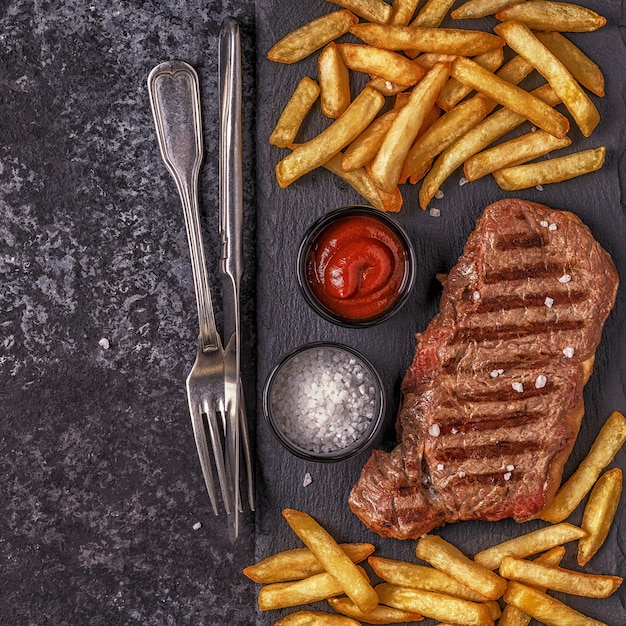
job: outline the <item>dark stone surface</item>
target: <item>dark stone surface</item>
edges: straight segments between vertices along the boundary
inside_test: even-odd
[[[197,323],[190,267],[179,199],[158,152],[145,82],[151,67],[164,60],[181,59],[193,64],[200,75],[207,154],[202,173],[201,201],[206,220],[207,253],[214,276],[217,269],[217,39],[222,18],[233,14],[241,22],[244,59],[246,186],[246,351],[252,352],[254,336],[254,2],[147,1],[31,2],[10,0],[0,3],[0,450],[0,624],[9,626],[106,624],[187,625],[249,624],[254,614],[254,589],[239,572],[254,552],[254,519],[247,513],[240,542],[230,544],[223,519],[215,519],[202,483],[184,395],[184,379],[195,355]],[[253,410],[254,358],[245,364]]]

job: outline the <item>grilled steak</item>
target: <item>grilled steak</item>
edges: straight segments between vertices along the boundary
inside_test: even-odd
[[[573,447],[584,411],[582,389],[590,375],[603,324],[613,306],[619,279],[609,256],[574,214],[511,198],[488,206],[467,243],[463,254],[445,281],[438,314],[418,337],[416,354],[402,382],[402,401],[396,426],[400,443],[391,453],[373,451],[349,497],[350,508],[367,526],[384,537],[415,538],[445,523],[473,519],[493,521],[509,517],[521,522],[536,517],[553,498],[560,483],[563,467]]]

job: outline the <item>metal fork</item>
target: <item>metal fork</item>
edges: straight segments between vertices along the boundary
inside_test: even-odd
[[[186,382],[189,407],[195,441],[208,494],[215,514],[219,513],[217,494],[213,473],[213,464],[216,470],[225,512],[230,515],[238,501],[238,487],[229,475],[232,471],[228,467],[223,450],[226,433],[224,369],[224,352],[221,340],[216,328],[201,232],[198,199],[198,175],[203,156],[203,148],[199,85],[197,74],[190,65],[179,61],[169,61],[156,66],[149,75],[148,86],[162,157],[176,184],[182,203],[194,280],[199,323],[199,333],[197,357]],[[209,434],[211,453],[208,446],[205,427]]]

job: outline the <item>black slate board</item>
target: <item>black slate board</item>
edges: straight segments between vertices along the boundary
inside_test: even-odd
[[[361,201],[354,191],[325,170],[314,171],[282,191],[274,179],[274,165],[285,153],[266,142],[287,98],[304,75],[316,76],[316,54],[292,66],[268,62],[266,55],[272,44],[293,28],[336,7],[322,0],[299,3],[296,11],[289,0],[270,0],[257,3],[257,43],[259,60],[257,70],[257,269],[258,407],[265,378],[284,353],[307,341],[334,339],[360,350],[382,374],[390,402],[385,429],[376,446],[390,448],[394,442],[394,423],[399,397],[399,382],[415,351],[414,333],[424,329],[437,310],[439,293],[434,274],[447,271],[455,262],[478,216],[488,203],[513,195],[577,213],[613,258],[622,279],[617,304],[608,321],[597,354],[594,372],[585,390],[586,414],[576,446],[565,469],[567,477],[587,452],[602,423],[613,410],[626,411],[625,374],[625,340],[626,224],[622,194],[625,172],[623,156],[625,110],[622,75],[626,54],[621,32],[624,22],[621,1],[588,1],[581,3],[607,16],[607,26],[595,33],[571,34],[570,38],[602,67],[606,80],[606,96],[602,99],[593,97],[603,119],[591,137],[586,139],[573,127],[571,151],[602,145],[607,145],[607,163],[601,171],[573,181],[511,194],[499,190],[491,178],[459,186],[459,171],[441,187],[445,197],[430,204],[442,210],[439,218],[417,208],[417,187],[403,186],[404,206],[397,218],[413,239],[419,260],[417,284],[407,305],[395,318],[381,325],[363,331],[336,327],[313,314],[299,293],[294,271],[297,248],[307,225],[332,208]],[[291,456],[279,446],[259,414],[257,438],[259,509],[257,513],[256,559],[263,558],[276,551],[301,545],[281,516],[281,508],[292,507],[309,512],[340,541],[371,541],[382,556],[413,560],[415,542],[383,539],[366,529],[350,512],[345,500],[369,453],[339,465],[311,464]],[[496,523],[466,522],[442,528],[439,533],[469,554],[516,535],[542,526],[543,522],[530,522],[522,527],[509,520]],[[604,549],[589,564],[585,571],[617,574],[626,572],[626,505],[622,505]],[[626,586],[607,600],[568,597],[567,602],[573,607],[615,626],[626,623]],[[321,114],[315,110],[302,134],[305,139],[322,127]],[[461,22],[460,27],[491,29],[496,21],[487,17],[477,22]],[[257,624],[270,624],[286,611],[258,615]],[[575,568],[575,549],[571,544],[563,565]],[[613,465],[626,469],[626,450],[620,451]],[[305,488],[302,481],[308,471],[313,482]],[[580,507],[571,520],[580,523]],[[442,25],[459,26],[449,19]]]

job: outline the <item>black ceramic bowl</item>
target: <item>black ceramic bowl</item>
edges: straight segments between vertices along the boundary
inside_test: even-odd
[[[371,326],[385,321],[395,314],[406,301],[415,282],[416,258],[412,243],[400,225],[389,215],[368,206],[352,205],[331,211],[318,220],[308,229],[300,246],[297,261],[297,276],[300,288],[308,304],[322,317],[338,325],[355,328]]]
[[[356,351],[342,344],[319,342],[305,345],[286,355],[268,377],[263,394],[264,414],[273,433],[288,451],[305,460],[317,462],[336,462],[345,460],[359,454],[372,443],[382,426],[385,410],[385,394],[380,376],[369,362]]]

